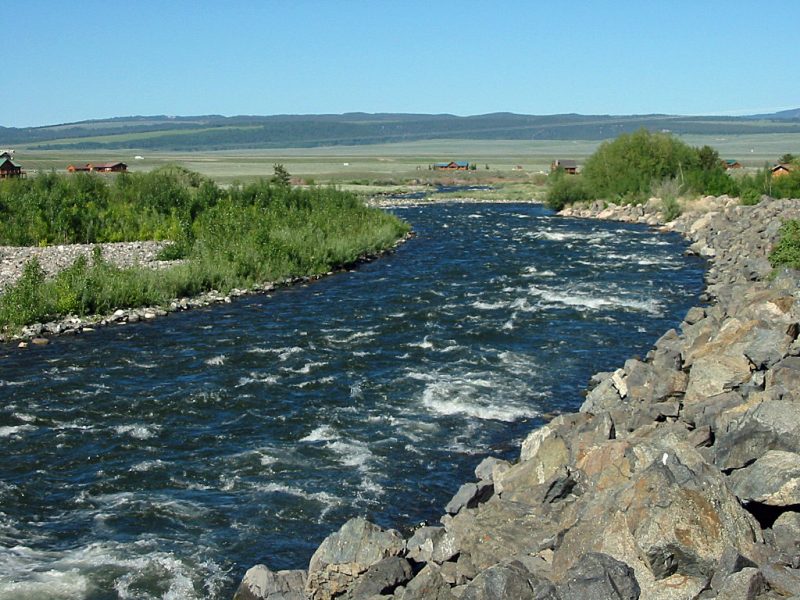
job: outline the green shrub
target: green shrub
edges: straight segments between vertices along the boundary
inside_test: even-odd
[[[758,204],[761,201],[762,195],[758,190],[754,189],[748,189],[740,193],[740,202],[742,205],[751,206]]]
[[[682,210],[677,200],[674,196],[669,196],[662,199],[662,209],[661,211],[662,217],[665,222],[669,222],[677,218],[682,214]]]
[[[786,266],[796,269],[800,269],[800,221],[796,220],[787,220],[781,227],[779,240],[770,253],[769,260],[773,267],[777,268],[782,266]]]
[[[174,202],[167,213],[142,211],[144,224],[133,219],[130,224],[145,232],[152,214],[162,214],[163,220],[152,221],[160,227],[175,227],[175,242],[161,250],[160,259],[185,257],[185,263],[169,269],[156,271],[145,268],[120,269],[107,262],[97,248],[91,260],[80,258],[54,278],[46,281],[41,266],[35,260],[26,265],[23,276],[0,296],[0,326],[6,330],[44,319],[73,313],[79,315],[111,313],[114,309],[162,304],[175,297],[194,295],[214,288],[225,293],[234,287],[250,287],[253,283],[279,280],[287,277],[325,273],[336,267],[354,262],[361,256],[387,248],[410,229],[408,225],[391,214],[366,206],[352,194],[331,188],[294,189],[289,186],[262,181],[245,187],[235,186],[226,192],[212,193],[194,218],[178,204],[193,193],[186,184],[161,174],[146,185],[162,185],[165,201]],[[174,177],[186,178],[192,184],[189,173],[179,171]],[[184,192],[176,193],[173,185],[184,186]],[[206,183],[201,180],[194,190],[202,190]]]
[[[549,186],[546,196],[546,205],[553,210],[561,210],[568,204],[576,202],[590,200],[592,196],[581,175],[567,175],[561,172],[557,172],[550,176]]]

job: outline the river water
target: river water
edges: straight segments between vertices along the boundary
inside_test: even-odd
[[[0,598],[230,598],[243,571],[260,561],[274,569],[304,568],[318,543],[352,516],[363,515],[382,525],[403,529],[440,516],[444,505],[486,454],[513,458],[524,435],[554,412],[577,409],[590,374],[618,367],[629,356],[645,353],[662,332],[676,325],[701,292],[703,263],[684,256],[682,239],[636,226],[556,217],[538,205],[450,204],[393,209],[412,224],[418,235],[392,255],[314,283],[134,325],[111,327],[26,350],[0,348]]]

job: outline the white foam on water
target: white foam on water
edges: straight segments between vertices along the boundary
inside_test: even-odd
[[[256,383],[260,384],[273,385],[278,383],[279,377],[275,375],[255,372],[251,372],[249,376],[241,377],[235,387],[242,387],[251,384]]]
[[[475,213],[473,214],[468,215],[468,218],[475,219],[485,218],[484,217],[484,215],[483,215]]]
[[[338,433],[329,425],[321,425],[299,440],[302,442],[308,442],[329,441],[338,439],[339,437]]]
[[[541,232],[530,233],[531,237],[538,239],[543,239],[551,241],[564,241],[568,239],[572,239],[575,236],[561,232],[547,231],[539,231]]]
[[[458,344],[452,344],[439,349],[438,348],[438,352],[443,353],[448,353],[456,351],[461,349],[465,347]]]
[[[529,266],[524,269],[522,273],[522,277],[528,278],[533,277],[551,277],[556,276],[555,272],[548,270],[540,271],[534,266]]]
[[[511,308],[516,310],[520,310],[524,312],[532,312],[536,310],[536,307],[529,304],[527,297],[519,297],[514,300],[509,306]]]
[[[512,390],[497,378],[487,380],[492,374],[467,373],[459,375],[439,373],[428,375],[428,382],[421,395],[421,404],[432,413],[444,416],[461,415],[472,418],[510,422],[523,418],[536,416],[540,413],[531,406],[515,401]]]
[[[25,413],[14,412],[13,415],[16,418],[27,423],[29,423],[33,421],[37,418],[36,416]]]
[[[24,425],[8,426],[0,426],[0,438],[9,438],[13,436],[17,436],[23,433],[37,429],[34,425],[25,424]]]
[[[296,369],[294,368],[282,368],[283,371],[298,374],[308,374],[315,368],[327,365],[328,363],[323,361],[319,361],[315,362],[313,361],[305,364],[301,367]]]
[[[86,598],[97,591],[93,578],[97,576],[108,578],[120,573],[110,582],[117,597],[126,600],[194,600],[219,595],[226,580],[226,574],[222,567],[209,560],[197,561],[179,559],[173,553],[158,551],[158,540],[138,540],[133,542],[100,542],[62,552],[34,550],[24,546],[13,547],[0,555],[0,600],[72,600]],[[159,590],[158,595],[144,591],[156,581]],[[196,590],[195,581],[200,584],[201,590]]]
[[[149,425],[139,424],[131,424],[127,425],[120,425],[113,427],[115,432],[121,435],[128,435],[133,438],[141,440],[149,439],[156,436],[161,427],[153,424]]]
[[[208,359],[204,361],[205,364],[211,366],[223,366],[226,360],[226,355],[219,355]]]
[[[373,328],[365,331],[355,331],[344,337],[340,338],[330,335],[325,336],[325,339],[330,342],[336,344],[348,344],[359,340],[372,338],[378,333]]]
[[[253,484],[253,490],[266,493],[281,493],[319,502],[331,506],[341,505],[342,501],[335,496],[326,492],[309,492],[301,488],[274,482],[270,482],[265,484]]]
[[[526,354],[510,351],[503,351],[497,355],[504,369],[516,375],[522,375],[530,373],[538,368],[536,362],[532,357]]]
[[[434,347],[433,343],[429,341],[429,336],[425,335],[422,342],[414,343],[409,343],[405,346],[412,347],[417,347],[423,349],[433,349]]]
[[[661,306],[655,299],[645,300],[640,300],[608,295],[599,296],[576,291],[558,291],[543,289],[532,286],[528,289],[531,295],[539,297],[545,302],[590,310],[611,309],[631,309],[649,313],[657,316],[661,314]]]
[[[514,329],[513,315],[512,314],[512,318],[505,322],[501,328],[501,330],[509,331]]]
[[[129,471],[140,472],[146,472],[167,466],[168,463],[164,462],[159,459],[149,460],[142,461],[130,467]]]
[[[477,301],[470,305],[481,310],[496,310],[507,307],[507,303],[502,301],[491,303],[481,301]]]
[[[674,264],[674,261],[670,257],[656,258],[649,256],[645,256],[637,254],[624,254],[610,253],[603,256],[603,258],[624,262],[638,264],[643,266],[654,265],[663,265]]]
[[[274,354],[281,362],[288,360],[292,355],[303,352],[303,348],[297,346],[273,348],[266,348],[258,346],[255,346],[247,349],[247,353],[264,354]]]
[[[328,443],[326,447],[336,453],[341,464],[345,466],[355,467],[361,470],[365,470],[368,463],[375,457],[369,449],[366,443],[353,439],[347,441],[339,440]]]

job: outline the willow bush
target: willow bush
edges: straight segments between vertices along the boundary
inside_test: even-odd
[[[38,262],[30,262],[20,280],[0,295],[0,327],[7,329],[68,314],[84,315],[110,312],[118,308],[163,304],[171,298],[194,295],[214,288],[224,293],[235,287],[245,288],[257,283],[323,273],[389,247],[411,229],[408,224],[388,213],[364,205],[355,195],[332,188],[295,189],[281,182],[263,181],[222,190],[213,183],[184,170],[172,168],[143,175],[126,175],[109,184],[96,176],[44,176],[45,181],[25,184],[0,185],[0,208],[11,222],[32,224],[22,233],[12,238],[19,243],[90,241],[95,242],[146,239],[174,239],[161,254],[186,259],[182,264],[159,271],[142,268],[117,269],[96,252],[91,260],[82,258],[50,280],[46,280]],[[75,219],[58,221],[67,225],[51,228],[42,214],[51,209],[58,213],[54,200],[59,192],[70,197],[63,205],[78,208],[78,197],[93,207],[64,212]],[[19,200],[32,192],[40,200],[22,209]],[[2,228],[3,243],[8,243],[12,233],[4,217]],[[85,196],[73,195],[82,186],[89,190]]]

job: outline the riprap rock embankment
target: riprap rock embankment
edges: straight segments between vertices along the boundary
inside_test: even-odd
[[[784,218],[800,218],[799,201],[769,201],[753,207],[740,206],[734,199],[706,199],[704,212],[685,214],[667,226],[689,237],[692,251],[708,258],[706,305],[691,308],[679,328],[665,332],[645,358],[632,358],[614,372],[595,375],[579,412],[561,415],[526,437],[516,464],[489,457],[475,469],[476,481],[464,484],[448,505],[440,524],[419,528],[408,539],[358,518],[350,521],[320,544],[307,570],[273,572],[261,565],[248,571],[235,597],[241,600],[415,599],[462,600],[531,598],[556,600],[599,599],[756,599],[800,597],[800,501],[800,308],[797,272],[784,271],[773,278],[767,256]],[[568,215],[658,224],[657,202],[643,207],[608,208],[601,205],[567,211]]]

